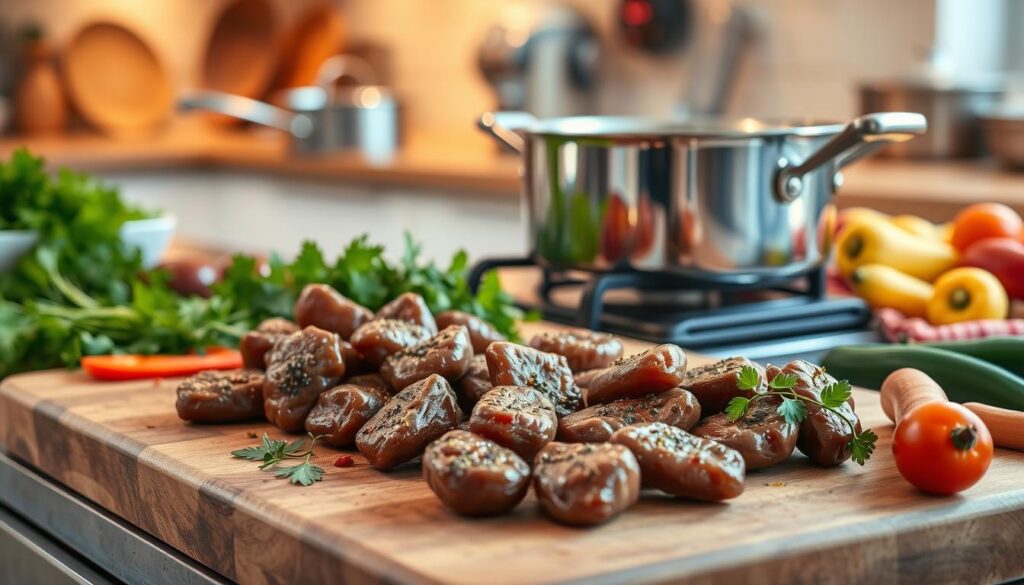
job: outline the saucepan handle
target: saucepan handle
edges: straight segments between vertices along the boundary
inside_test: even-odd
[[[308,137],[313,131],[312,119],[303,114],[296,114],[270,104],[242,96],[216,91],[194,91],[182,95],[178,101],[178,111],[204,110],[218,113],[287,132],[300,139]]]
[[[521,153],[525,150],[525,141],[521,133],[533,125],[537,120],[534,116],[526,112],[516,111],[503,111],[499,112],[488,112],[481,115],[478,121],[479,128],[483,130],[504,144]]]
[[[927,128],[926,117],[919,113],[903,112],[884,112],[864,115],[853,120],[836,136],[798,165],[786,159],[780,159],[774,187],[776,198],[783,202],[790,202],[799,197],[803,189],[804,176],[830,162],[835,162],[836,168],[841,168],[891,143],[909,140],[926,132]]]

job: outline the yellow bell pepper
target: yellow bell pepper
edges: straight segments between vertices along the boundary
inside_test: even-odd
[[[1002,285],[994,275],[980,268],[962,267],[947,272],[936,281],[933,294],[927,305],[927,316],[930,323],[940,325],[980,319],[1001,319],[1007,317],[1009,306],[1008,296]]]
[[[957,251],[948,243],[913,235],[887,221],[854,220],[844,227],[838,237],[836,246],[838,265],[841,274],[849,279],[856,268],[865,264],[878,263],[890,266],[904,273],[931,283],[942,274],[955,266],[958,259]]]
[[[933,286],[927,282],[901,272],[885,264],[864,264],[854,270],[851,279],[851,284],[855,292],[873,308],[887,307],[895,309],[908,316],[917,317],[925,317],[927,304],[933,293]]]
[[[911,215],[899,215],[891,218],[890,220],[893,224],[910,233],[925,238],[937,240],[942,240],[941,235],[936,225],[920,217]]]

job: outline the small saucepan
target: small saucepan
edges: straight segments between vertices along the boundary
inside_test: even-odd
[[[671,271],[710,281],[754,282],[763,277],[799,276],[821,266],[829,254],[835,211],[831,197],[842,182],[841,168],[888,144],[908,140],[925,132],[927,123],[922,114],[895,112],[868,114],[849,123],[777,122],[756,119],[672,121],[617,117],[575,117],[537,120],[524,113],[502,112],[482,115],[480,126],[524,155],[524,187],[533,257],[555,269]]]
[[[351,56],[334,56],[320,67],[317,85],[280,91],[270,103],[217,91],[197,91],[180,97],[178,105],[180,111],[202,110],[215,112],[288,132],[292,138],[292,152],[303,155],[358,150],[371,162],[384,163],[390,161],[400,145],[400,106],[389,88],[373,84],[373,71],[365,61]],[[366,85],[337,88],[337,82],[346,76]]]

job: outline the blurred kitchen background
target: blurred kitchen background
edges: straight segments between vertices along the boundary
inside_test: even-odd
[[[867,109],[922,109],[927,102],[932,144],[851,168],[839,197],[840,206],[865,205],[893,213],[912,212],[940,221],[973,200],[1003,201],[1024,211],[1024,176],[984,154],[977,110],[1013,102],[1015,74],[1024,68],[1024,43],[1015,32],[1024,22],[1024,3],[1010,0],[573,0],[349,0],[329,3],[299,0],[5,0],[0,1],[0,95],[3,99],[1,155],[25,144],[55,167],[65,166],[94,173],[120,186],[125,197],[176,215],[180,243],[211,249],[294,253],[304,238],[316,238],[330,255],[361,232],[398,250],[403,230],[413,230],[431,257],[447,257],[454,249],[467,246],[474,257],[523,254],[527,247],[519,200],[519,161],[475,128],[478,115],[501,106],[526,109],[543,116],[570,114],[641,114],[661,117],[691,113],[846,120]],[[372,136],[328,144],[315,122],[324,98],[338,100],[373,127]],[[230,122],[178,106],[182,99],[196,105],[229,105],[295,132]],[[307,111],[304,119],[269,113],[256,104],[196,92],[205,89],[237,93]],[[322,76],[343,77],[341,88],[281,96],[286,88],[315,83],[318,70]],[[895,99],[870,108],[866,84],[895,80],[903,84],[873,99]],[[334,54],[348,55],[322,66]]]

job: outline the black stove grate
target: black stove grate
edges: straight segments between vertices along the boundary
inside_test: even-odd
[[[534,267],[542,271],[543,277],[537,291],[540,302],[521,302],[524,308],[538,310],[549,320],[656,342],[670,342],[696,349],[723,347],[864,330],[870,321],[870,310],[861,300],[853,298],[827,298],[824,271],[819,269],[797,277],[773,278],[762,277],[731,282],[711,282],[683,274],[631,271],[581,274],[555,271],[540,267],[531,258],[495,258],[481,261],[471,271],[469,282],[474,291],[487,270],[506,267]],[[557,290],[579,288],[579,301],[575,306],[554,299]],[[611,292],[625,289],[638,294],[640,299],[624,302],[611,299]]]

